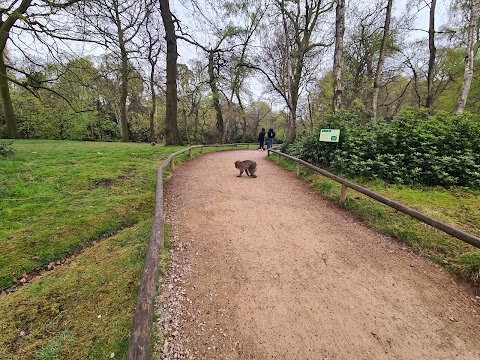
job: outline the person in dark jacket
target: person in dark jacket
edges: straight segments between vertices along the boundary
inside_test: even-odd
[[[266,133],[265,128],[262,128],[261,132],[260,132],[258,137],[259,145],[259,150],[265,150],[264,145],[265,139],[265,135]]]
[[[268,131],[267,135],[268,143],[268,149],[272,149],[273,146],[273,142],[275,137],[275,133],[273,129],[271,127]]]

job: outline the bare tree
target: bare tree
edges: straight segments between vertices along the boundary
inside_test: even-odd
[[[376,71],[373,83],[372,106],[373,119],[376,119],[377,115],[377,107],[379,90],[380,86],[380,82],[382,77],[383,65],[384,62],[387,43],[389,37],[391,16],[392,8],[392,0],[388,0],[386,10],[384,29],[383,34],[382,41],[379,54]]]
[[[435,37],[435,18],[436,0],[431,0],[430,6],[429,21],[429,29],[428,33],[429,35],[428,39],[429,49],[429,56],[427,78],[427,87],[426,108],[430,108],[432,106],[434,94],[434,75],[436,54]]]
[[[466,104],[473,77],[474,69],[474,64],[475,48],[477,32],[477,26],[479,18],[479,0],[468,0],[468,4],[470,9],[470,16],[467,34],[467,53],[465,57],[465,67],[463,84],[458,99],[458,105],[454,113],[458,115],[463,114]]]
[[[227,4],[210,1],[205,2],[209,7],[210,12],[207,16],[207,9],[202,9],[193,1],[197,16],[201,21],[204,31],[212,32],[209,41],[200,42],[194,34],[185,34],[179,38],[203,50],[207,56],[207,65],[208,81],[211,92],[216,121],[217,141],[223,143],[230,129],[236,129],[236,120],[234,125],[231,120],[235,119],[234,111],[229,111],[230,116],[224,118],[222,106],[222,101],[227,103],[232,108],[233,97],[237,98],[241,109],[243,106],[240,93],[249,70],[244,67],[247,57],[248,48],[265,12],[265,7],[262,3],[253,5],[248,1],[243,1]],[[230,95],[226,94],[228,88]]]
[[[126,142],[130,141],[129,136],[127,110],[127,102],[129,94],[129,82],[132,76],[137,75],[132,66],[132,59],[138,55],[138,50],[141,46],[137,42],[139,38],[138,35],[147,18],[154,3],[149,0],[93,0],[89,2],[89,6],[79,7],[75,15],[84,23],[85,40],[102,44],[118,58],[120,78],[121,78],[120,91],[118,103],[118,120],[122,133],[122,140]]]
[[[275,0],[275,4],[279,12],[278,18],[273,18],[275,23],[281,22],[281,29],[272,24],[268,29],[269,35],[265,34],[264,54],[261,58],[262,65],[252,66],[263,73],[271,86],[285,101],[289,111],[290,140],[294,141],[296,137],[297,109],[301,89],[307,77],[308,63],[318,57],[316,51],[329,47],[333,44],[329,33],[322,35],[328,39],[323,41],[317,30],[321,15],[327,17],[333,8],[334,1],[307,0],[303,3],[295,1]]]
[[[151,14],[146,18],[145,29],[145,43],[147,56],[147,60],[149,64],[149,71],[148,82],[150,90],[151,102],[151,106],[149,115],[150,129],[149,141],[153,143],[157,141],[155,133],[155,124],[154,120],[157,109],[157,97],[156,90],[157,86],[156,79],[156,70],[159,57],[162,52],[162,44],[160,40],[160,35],[161,33],[159,25],[156,21],[156,14]]]

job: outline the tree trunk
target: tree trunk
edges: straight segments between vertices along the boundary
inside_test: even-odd
[[[434,24],[435,20],[435,16],[436,0],[431,0],[430,12],[429,21],[429,53],[430,53],[428,65],[427,84],[427,89],[426,108],[431,108],[433,101],[433,81],[435,61],[436,56],[435,37],[435,28]]]
[[[9,37],[10,31],[14,24],[26,11],[30,7],[32,0],[22,0],[18,7],[3,21],[3,14],[0,18],[0,97],[2,101],[2,105],[6,124],[6,134],[8,138],[18,138],[18,133],[15,116],[12,104],[4,59],[6,44]]]
[[[309,128],[312,133],[314,130],[313,110],[313,107],[311,101],[310,94],[308,94],[307,99],[308,108],[309,120],[310,120],[309,124]]]
[[[155,134],[154,118],[156,111],[157,105],[155,89],[155,62],[152,61],[151,64],[150,78],[151,98],[152,104],[149,116],[150,124],[150,142],[152,143],[157,141]]]
[[[297,62],[295,66],[295,72],[292,80],[290,86],[291,93],[290,96],[291,105],[290,110],[291,110],[290,137],[290,141],[295,141],[296,137],[297,129],[297,110],[299,95],[300,88],[300,84],[303,68],[303,56],[299,56],[296,60]]]
[[[6,68],[3,57],[3,52],[0,55],[0,96],[2,103],[3,111],[5,119],[6,125],[6,134],[7,138],[19,138],[18,133],[15,116],[12,104],[9,87],[6,71]]]
[[[377,112],[379,88],[382,75],[383,67],[385,56],[386,48],[389,35],[389,31],[391,18],[392,4],[392,0],[388,0],[385,19],[384,30],[379,56],[377,67],[373,84],[372,107],[373,116],[373,120],[376,120],[377,116]]]
[[[199,116],[199,112],[198,107],[196,107],[195,112],[194,132],[194,143],[197,144],[198,142],[198,132]]]
[[[286,15],[285,1],[282,0],[281,4],[282,12],[283,25],[285,45],[285,71],[287,83],[286,95],[287,105],[289,109],[290,140],[293,142],[296,138],[296,107],[293,103],[292,78],[291,74],[292,72],[292,68],[291,64],[292,60],[290,49],[290,42],[288,34],[288,29]]]
[[[120,15],[118,5],[114,9],[115,11],[116,23],[118,35],[119,46],[121,57],[121,78],[120,101],[119,105],[120,109],[120,122],[122,134],[122,142],[129,142],[128,124],[127,113],[127,106],[126,106],[128,94],[128,83],[129,69],[128,56],[125,44],[124,37],[124,32],[121,26],[121,22]]]
[[[243,104],[241,100],[239,89],[237,88],[235,92],[240,109],[241,114],[240,115],[242,119],[242,142],[245,142],[246,133],[247,121]]]
[[[121,73],[122,71],[121,78],[122,78],[120,100],[120,118],[122,134],[122,142],[129,142],[128,124],[127,113],[127,108],[126,104],[128,95],[128,60],[126,57],[126,53],[124,48],[121,49],[122,57],[122,66]]]
[[[219,138],[220,142],[223,142],[224,128],[224,122],[221,108],[220,103],[220,93],[216,82],[216,78],[214,72],[214,51],[209,51],[208,59],[209,59],[208,67],[209,83],[212,94],[214,108],[216,112],[216,127],[219,132]]]
[[[333,74],[333,97],[332,108],[334,113],[341,108],[342,87],[341,80],[341,72],[343,57],[343,40],[345,29],[345,0],[337,0],[336,13],[335,47],[334,57]]]
[[[175,29],[172,14],[169,7],[169,0],[159,0],[160,8],[165,30],[167,46],[166,69],[166,104],[165,127],[165,145],[183,145],[177,123],[177,60],[178,56]]]
[[[470,0],[470,21],[468,31],[467,53],[465,57],[465,64],[464,79],[461,91],[459,95],[457,108],[455,112],[456,115],[460,115],[463,114],[466,104],[473,77],[474,69],[474,64],[475,40],[477,29],[477,24],[479,17],[479,0]]]

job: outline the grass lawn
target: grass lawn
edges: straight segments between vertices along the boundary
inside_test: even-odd
[[[31,359],[40,360],[125,358],[153,218],[157,169],[170,154],[182,147],[149,146],[149,144],[16,140],[13,145],[17,151],[12,158],[0,158],[0,291],[0,359]],[[160,257],[160,273],[168,266],[168,231],[166,231],[166,246]],[[188,159],[188,153],[175,157],[175,165],[180,164]],[[205,152],[220,151],[228,148],[205,148]],[[9,292],[24,279],[28,283]],[[195,149],[192,155],[199,156],[201,149]],[[164,171],[164,178],[169,177],[169,171]],[[11,141],[0,140],[0,144]]]
[[[113,352],[118,359],[125,355],[131,328],[151,225],[154,206],[156,170],[166,157],[181,147],[152,146],[148,144],[51,141],[28,141],[18,140],[13,143],[17,151],[12,158],[0,159],[0,290],[8,289],[23,278],[30,282],[11,293],[3,292],[0,296],[0,359],[94,359],[109,358]],[[46,270],[50,263],[63,263],[66,259],[65,263],[51,271]],[[187,159],[188,155],[183,155],[176,159],[177,164]]]
[[[150,235],[154,206],[156,170],[166,157],[181,147],[151,146],[147,144],[16,140],[13,144],[17,151],[12,158],[0,160],[0,291],[9,289],[24,279],[28,285],[18,287],[14,292],[3,291],[0,295],[0,359],[86,359],[125,358],[147,245]],[[419,251],[472,280],[479,279],[480,251],[351,191],[345,207],[355,212],[369,224],[387,234],[392,234]],[[362,185],[480,237],[480,192],[457,189],[449,191],[437,188],[412,188],[391,186],[378,181]],[[337,202],[339,195],[339,186],[322,177],[304,172],[302,176],[327,197]],[[168,247],[162,254],[160,269],[166,269],[168,259]],[[176,158],[175,165],[187,160],[188,153]],[[295,169],[294,165],[282,160],[283,165]],[[220,147],[204,151],[218,151]]]
[[[460,276],[465,280],[480,286],[480,250],[376,201],[349,188],[345,204],[339,204],[341,185],[310,170],[302,169],[301,177],[325,197],[353,212],[367,224],[381,233],[391,236],[406,244],[419,253],[429,258]],[[480,238],[480,191],[462,188],[445,189],[440,187],[411,187],[389,184],[379,180],[371,181],[360,179],[348,179],[377,193],[410,207],[440,221],[476,236]],[[280,164],[289,170],[296,171],[296,163],[281,157]],[[269,159],[278,162],[277,156],[273,155]]]
[[[7,288],[21,279],[24,273],[28,274],[46,268],[49,263],[68,257],[94,241],[114,235],[120,230],[131,226],[150,217],[153,212],[156,169],[169,154],[181,148],[177,147],[152,146],[145,144],[103,143],[54,141],[16,141],[14,145],[17,151],[13,158],[1,160],[0,189],[0,290]]]

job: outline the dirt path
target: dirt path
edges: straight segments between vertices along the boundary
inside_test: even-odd
[[[162,308],[160,328],[167,338],[162,350],[166,359],[182,358],[193,359],[480,359],[480,301],[467,286],[460,285],[440,267],[415,255],[393,240],[376,233],[360,223],[355,217],[324,200],[291,173],[266,160],[266,152],[246,150],[209,154],[193,160],[177,169],[168,184],[166,193],[167,217],[173,228],[172,270],[164,281],[165,290],[159,300]],[[237,177],[234,160],[254,159],[258,163],[257,178]]]

